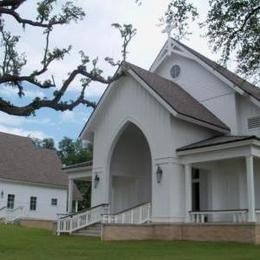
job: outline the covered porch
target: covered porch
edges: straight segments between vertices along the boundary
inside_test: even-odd
[[[256,188],[260,185],[260,143],[258,138],[254,136],[226,136],[222,137],[217,137],[183,147],[178,149],[177,153],[184,167],[185,179],[185,222],[197,224],[216,223],[253,223],[260,222],[260,190]]]
[[[77,198],[81,197],[81,195],[75,184],[75,181],[82,181],[91,183],[92,181],[92,162],[83,162],[85,163],[72,164],[74,165],[64,167],[63,170],[68,177],[68,191],[67,212],[70,213],[77,213],[79,210],[79,201]]]

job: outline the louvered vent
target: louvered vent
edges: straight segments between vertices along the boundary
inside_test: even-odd
[[[260,128],[260,116],[256,116],[254,117],[248,118],[248,128],[249,130],[253,129]]]

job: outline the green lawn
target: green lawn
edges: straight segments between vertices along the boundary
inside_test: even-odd
[[[81,237],[74,237],[64,236],[58,237],[53,235],[48,231],[25,228],[17,226],[5,225],[0,225],[0,260],[46,260],[73,259],[82,260],[88,259],[92,260],[101,259],[107,259],[105,260],[116,259],[125,260],[132,259],[136,260],[141,259],[183,260],[195,259],[202,260],[225,260],[242,259],[240,260],[260,259],[260,247],[256,246],[233,243],[186,242],[162,241],[147,241],[125,242],[104,242],[94,239],[89,239]]]

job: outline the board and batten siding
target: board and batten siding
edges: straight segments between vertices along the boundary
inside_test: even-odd
[[[94,148],[93,177],[98,174],[101,179],[97,188],[92,190],[92,206],[104,203],[109,203],[111,186],[110,179],[110,158],[113,151],[113,147],[126,122],[129,121],[137,125],[146,137],[151,151],[152,161],[152,211],[154,221],[182,221],[184,216],[184,178],[183,167],[176,156],[176,149],[181,146],[204,139],[214,135],[213,131],[175,118],[142,86],[134,79],[128,76],[119,80],[111,91],[102,105],[102,112],[97,115],[94,122]],[[163,177],[162,182],[158,185],[155,174],[158,164],[163,170]]]
[[[228,126],[230,127],[232,135],[238,134],[238,124],[236,104],[236,94],[234,90],[225,83],[218,78],[213,74],[207,70],[201,65],[195,61],[181,56],[176,54],[174,54],[169,57],[157,68],[156,73],[168,79],[177,83],[192,96],[200,102]],[[170,69],[174,64],[178,64],[181,69],[180,75],[175,79],[172,78],[170,74]]]

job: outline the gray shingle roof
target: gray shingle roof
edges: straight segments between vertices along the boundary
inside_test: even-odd
[[[226,78],[230,81],[248,94],[260,101],[260,88],[257,87],[244,79],[243,79],[234,73],[222,66],[199,53],[193,49],[190,48],[184,44],[178,41],[173,39],[176,42],[188,51],[200,59],[209,66]]]
[[[14,180],[12,181],[17,181],[49,185],[61,186],[66,188],[68,180],[64,173],[61,171],[62,166],[60,161],[55,151],[46,149],[37,149],[30,138],[13,135],[0,132],[0,178]]]
[[[254,139],[256,140],[260,140],[258,137],[254,136],[216,136],[199,142],[193,143],[189,145],[184,146],[177,149],[175,150],[178,152],[196,149],[206,147],[219,145],[229,143],[237,142],[241,141]]]
[[[217,127],[227,130],[230,128],[227,126],[204,106],[200,103],[182,88],[182,87],[175,83],[162,77],[157,74],[143,69],[135,65],[126,62],[122,65],[131,69],[150,87],[165,101],[178,113],[186,116]]]

